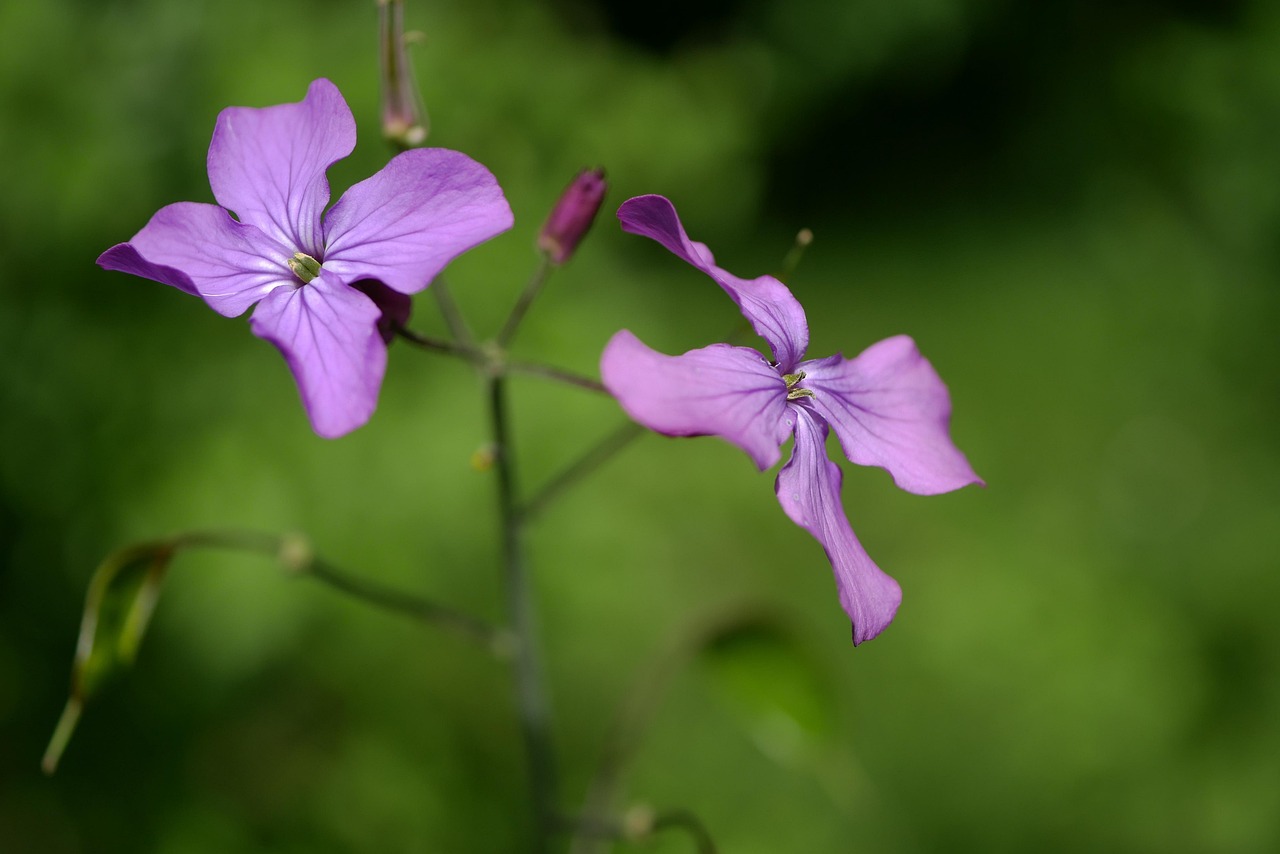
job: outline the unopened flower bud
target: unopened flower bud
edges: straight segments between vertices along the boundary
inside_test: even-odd
[[[380,48],[382,87],[382,126],[384,138],[398,147],[406,149],[421,145],[427,138],[429,125],[425,109],[419,95],[406,50],[406,38],[403,22],[403,0],[379,0],[380,28]]]
[[[545,222],[538,236],[538,248],[547,254],[551,261],[558,265],[564,264],[572,255],[592,224],[607,190],[604,169],[596,168],[581,171],[561,196]]]

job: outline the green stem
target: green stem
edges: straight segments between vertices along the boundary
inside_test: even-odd
[[[351,576],[324,561],[317,559],[311,563],[304,575],[323,583],[336,590],[372,605],[437,627],[487,647],[500,656],[508,655],[512,643],[506,632],[499,630],[472,616],[432,601]]]
[[[672,828],[684,830],[692,836],[698,854],[717,854],[717,848],[707,828],[695,814],[686,809],[676,809],[655,813],[646,807],[638,806],[631,809],[621,817],[566,816],[559,819],[557,826],[561,831],[569,832],[577,839],[589,839],[597,841],[621,841],[639,843],[647,841],[656,833]]]
[[[445,355],[452,355],[461,357],[475,364],[480,364],[483,360],[483,354],[475,347],[420,334],[402,326],[396,326],[395,331],[396,335],[410,344],[420,349]]]
[[[409,344],[425,351],[454,356],[467,360],[478,368],[499,372],[519,373],[549,379],[598,393],[608,393],[601,381],[561,368],[536,362],[516,361],[507,361],[505,352],[496,344],[468,345],[420,334],[405,327],[398,327],[394,330],[398,336]]]
[[[534,611],[523,547],[523,532],[517,501],[514,452],[511,439],[504,375],[487,376],[495,468],[497,475],[505,586],[509,619],[516,643],[514,667],[516,701],[527,758],[529,782],[536,820],[534,853],[543,854],[549,850],[549,834],[553,830],[556,808],[557,773],[550,729],[550,712],[537,646]]]
[[[508,362],[506,366],[508,372],[525,374],[553,380],[598,393],[607,393],[607,389],[600,381],[560,368],[539,363],[519,361],[521,362]]]
[[[621,792],[623,777],[639,749],[643,735],[659,710],[669,687],[681,670],[716,638],[737,627],[752,624],[760,618],[756,609],[735,607],[727,611],[699,620],[667,642],[662,650],[640,674],[619,707],[607,733],[596,772],[589,783],[577,826],[586,827],[606,823]],[[674,810],[661,816],[669,826],[682,825],[698,839],[699,851],[715,851],[705,828],[688,810]],[[596,854],[600,849],[601,835],[577,830],[572,841],[571,854]],[[652,829],[661,829],[659,820],[655,818]]]
[[[524,504],[522,511],[522,520],[528,521],[545,510],[548,505],[562,493],[593,472],[643,434],[646,429],[633,422],[626,422],[590,449],[581,457],[548,481],[535,496]]]
[[[543,255],[537,268],[525,286],[496,339],[499,346],[504,348],[508,346],[515,336],[520,324],[543,287],[554,265],[547,256]]]
[[[673,827],[683,829],[692,836],[699,854],[716,854],[717,850],[714,841],[706,827],[696,815],[687,810],[680,809],[658,814],[654,819],[652,831],[656,832]]]
[[[812,244],[814,237],[813,232],[807,228],[803,228],[797,233],[792,247],[784,258],[780,269],[775,277],[785,283],[796,270],[806,250]]]
[[[475,343],[475,339],[442,275],[434,280],[430,289],[434,296],[442,316],[454,339],[464,346],[472,347]]]
[[[432,600],[358,577],[315,555],[305,539],[296,535],[278,535],[252,531],[221,530],[192,532],[175,536],[171,542],[175,548],[202,547],[254,552],[272,559],[297,576],[311,578],[337,591],[381,609],[397,613],[454,634],[488,648],[498,655],[504,655],[512,644],[507,634],[477,618]]]

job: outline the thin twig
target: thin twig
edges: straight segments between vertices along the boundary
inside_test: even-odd
[[[474,363],[481,361],[483,357],[482,353],[472,346],[420,334],[402,326],[397,326],[395,330],[396,335],[410,344],[424,350],[449,355],[456,355]]]
[[[512,644],[505,631],[496,629],[478,618],[427,599],[352,576],[325,561],[316,559],[309,566],[304,575],[323,583],[338,591],[370,604],[440,628],[489,648],[499,655],[508,655]]]
[[[714,639],[736,626],[748,624],[759,619],[759,613],[754,607],[734,606],[723,612],[699,620],[667,642],[663,648],[640,673],[615,713],[603,745],[595,774],[589,783],[583,806],[581,820],[588,823],[609,816],[619,796],[624,775],[638,751],[644,732],[657,713],[670,685],[678,673]],[[600,850],[598,836],[581,833],[574,838],[570,854],[594,854]],[[680,810],[664,814],[669,823],[678,824],[680,815],[693,820],[709,844],[710,838],[691,812]],[[697,836],[699,832],[686,820],[687,828]],[[711,848],[700,847],[699,851],[715,851]]]
[[[690,811],[682,809],[677,809],[658,814],[654,819],[653,824],[654,832],[673,827],[685,830],[693,836],[697,850],[701,854],[716,854],[717,850],[714,842],[707,828],[697,816]]]
[[[526,522],[541,513],[559,495],[597,469],[645,432],[644,428],[633,422],[628,421],[591,448],[581,457],[549,480],[523,507],[522,517]]]
[[[514,338],[520,324],[548,278],[550,273],[554,266],[547,255],[542,255],[538,266],[526,284],[496,339],[499,346],[506,348]]]
[[[360,578],[313,554],[306,540],[298,535],[279,535],[247,530],[212,530],[186,533],[172,538],[174,548],[203,547],[255,552],[272,559],[297,576],[312,578],[338,591],[374,606],[406,616],[428,625],[443,629],[487,648],[499,655],[504,655],[512,644],[506,633],[475,617],[433,600]]]
[[[434,295],[443,318],[452,335],[457,341],[466,346],[473,346],[476,340],[451,293],[442,275],[437,277],[429,288]]]
[[[605,386],[599,381],[583,375],[553,366],[530,362],[515,361],[507,363],[506,367],[510,372],[542,377],[561,382],[591,391],[602,393],[607,393]]]
[[[601,382],[590,377],[562,368],[535,362],[505,360],[505,352],[496,344],[469,345],[420,334],[402,326],[395,329],[395,333],[407,343],[425,351],[460,357],[479,367],[494,371],[494,366],[500,365],[502,370],[548,379],[599,393],[608,393]]]

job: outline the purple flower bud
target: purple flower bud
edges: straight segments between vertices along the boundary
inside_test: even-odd
[[[400,148],[407,149],[421,145],[427,138],[429,125],[425,109],[420,98],[407,54],[403,20],[403,0],[379,0],[380,30],[380,50],[382,86],[382,126],[384,138]]]
[[[568,261],[591,226],[607,191],[604,169],[583,169],[566,189],[549,215],[538,236],[538,248],[547,254],[553,263],[560,265]]]

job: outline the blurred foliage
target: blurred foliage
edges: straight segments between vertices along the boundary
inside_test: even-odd
[[[745,276],[775,269],[801,226],[817,235],[791,284],[809,311],[814,353],[853,352],[888,334],[912,333],[954,394],[954,435],[991,487],[922,501],[897,491],[881,471],[848,470],[844,505],[870,553],[906,590],[901,615],[884,636],[854,651],[820,547],[779,512],[771,487],[738,450],[712,440],[643,440],[545,514],[531,540],[569,805],[583,793],[616,704],[663,643],[726,605],[765,603],[781,628],[721,649],[721,668],[691,668],[673,682],[627,782],[628,801],[696,810],[727,852],[1263,851],[1280,849],[1280,524],[1280,448],[1276,440],[1280,304],[1280,8],[1265,0],[1012,3],[1007,0],[718,0],[706,3],[410,1],[407,22],[426,33],[413,58],[432,120],[431,143],[463,150],[494,170],[516,210],[516,229],[455,263],[449,281],[475,327],[495,331],[532,265],[535,230],[566,180],[586,164],[609,169],[613,204],[639,192],[665,193],[727,268]],[[203,155],[219,108],[299,100],[312,77],[333,78],[355,109],[362,142],[330,175],[336,193],[380,167],[374,3],[336,0],[53,0],[0,5],[0,442],[0,848],[7,852],[518,851],[527,809],[507,672],[471,648],[228,555],[194,555],[174,571],[135,669],[94,705],[55,779],[39,775],[40,755],[63,702],[85,585],[102,556],[127,543],[209,525],[304,531],[335,562],[495,618],[500,614],[490,484],[468,461],[482,441],[479,392],[457,365],[396,346],[375,420],[336,443],[312,436],[283,363],[270,346],[176,290],[98,270],[92,260],[172,200],[210,200]],[[624,326],[668,353],[716,341],[737,321],[732,304],[695,272],[602,220],[521,331],[520,353],[590,372],[607,337]],[[525,484],[539,484],[621,419],[611,402],[528,379],[515,390]],[[763,750],[755,716],[774,707],[818,728],[813,750]],[[430,298],[418,298],[416,328],[440,331]],[[686,851],[689,840],[667,833],[644,850]]]

